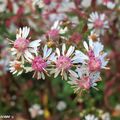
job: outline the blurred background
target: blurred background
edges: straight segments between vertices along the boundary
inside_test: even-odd
[[[115,6],[114,8],[110,8],[100,0],[0,0],[0,115],[10,115],[14,117],[9,118],[9,120],[15,119],[16,120],[80,120],[84,120],[86,115],[93,115],[99,118],[98,120],[120,120],[120,0],[114,0]],[[36,39],[40,38],[44,40],[43,34],[46,34],[46,31],[50,30],[51,25],[57,20],[61,20],[68,24],[72,24],[73,30],[70,26],[70,32],[65,36],[75,36],[68,41],[68,44],[74,44],[79,47],[82,43],[82,40],[85,39],[89,32],[87,28],[87,21],[89,14],[93,11],[104,13],[107,15],[109,22],[109,28],[101,38],[101,42],[105,45],[105,49],[109,54],[109,65],[110,69],[102,72],[102,81],[98,83],[99,90],[91,89],[87,92],[84,92],[83,95],[79,96],[76,95],[70,85],[63,80],[59,76],[55,79],[49,77],[44,80],[40,80],[32,79],[31,73],[23,74],[19,76],[13,76],[9,71],[9,61],[11,60],[10,47],[8,42],[8,38],[14,41],[16,35],[16,31],[19,27],[28,26],[31,28],[30,35],[32,39]],[[76,39],[75,35],[76,35],[80,39]],[[88,120],[95,120],[97,119],[85,119]],[[1,116],[0,120],[2,120]]]

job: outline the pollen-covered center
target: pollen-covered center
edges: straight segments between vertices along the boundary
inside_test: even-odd
[[[64,56],[60,56],[57,60],[56,63],[56,67],[60,70],[69,70],[67,69],[71,68],[72,64],[71,59],[68,57]]]
[[[44,70],[47,66],[47,64],[45,60],[43,58],[39,57],[35,57],[33,61],[32,62],[32,67],[35,71],[39,71],[40,72],[44,71]]]
[[[22,69],[21,66],[21,64],[17,62],[15,62],[14,66],[15,70],[17,70],[18,71]]]
[[[92,71],[99,71],[101,67],[101,60],[97,58],[90,58],[89,63],[89,70]]]
[[[104,22],[100,19],[96,19],[94,23],[94,27],[98,29],[102,28],[104,24]]]
[[[51,29],[53,30],[48,31],[48,33],[47,33],[49,36],[54,38],[58,36],[59,34],[59,30],[55,29]]]
[[[29,40],[24,38],[19,38],[15,40],[14,45],[14,49],[15,47],[18,51],[23,52],[25,51],[23,50],[26,50],[29,44]]]
[[[97,41],[97,36],[94,34],[90,35],[89,38],[91,38],[93,41]]]
[[[93,50],[89,50],[88,54],[89,58],[89,62],[88,63],[90,72],[91,71],[99,71],[101,67],[101,63],[102,64],[100,59],[96,57],[95,56]]]
[[[87,76],[82,77],[80,80],[76,80],[76,82],[80,88],[89,89],[90,87],[90,78]]]

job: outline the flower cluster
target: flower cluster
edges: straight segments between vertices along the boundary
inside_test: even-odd
[[[96,88],[97,83],[95,83],[101,80],[100,76],[100,72],[102,68],[106,69],[107,67],[106,66],[108,62],[107,58],[106,60],[107,53],[104,53],[103,48],[105,47],[100,42],[99,40],[95,41],[92,39],[96,37],[97,40],[97,33],[92,32],[90,36],[88,36],[88,43],[84,40],[83,45],[85,49],[85,54],[81,51],[76,49],[75,46],[72,45],[68,48],[66,44],[67,43],[63,43],[58,47],[51,49],[47,44],[43,44],[41,40],[37,39],[39,40],[30,41],[30,38],[28,38],[28,35],[31,29],[27,27],[23,27],[23,29],[19,29],[16,35],[16,40],[14,41],[9,41],[12,45],[11,52],[15,59],[14,60],[10,62],[10,71],[14,74],[20,75],[24,72],[34,72],[33,74],[33,78],[41,79],[45,79],[46,76],[54,76],[55,79],[59,74],[63,78],[61,79],[67,80],[69,84],[71,84],[74,88],[75,86],[75,92],[80,91],[78,90],[85,89],[87,90],[92,87]],[[58,31],[62,30],[58,27],[54,27],[57,29],[53,29]],[[52,26],[58,26],[58,22],[54,22],[56,23]],[[90,37],[93,36],[95,36],[94,37]]]

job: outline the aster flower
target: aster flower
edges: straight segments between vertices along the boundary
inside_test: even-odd
[[[35,104],[29,108],[29,111],[32,118],[36,118],[37,116],[45,114],[44,113],[44,111],[42,110],[40,105],[36,104]]]
[[[57,104],[56,108],[58,109],[56,110],[62,111],[66,109],[67,105],[64,101],[59,101]]]
[[[59,4],[58,11],[59,12],[61,12],[66,13],[64,12],[69,12],[74,9],[75,9],[75,5],[73,1],[69,0],[64,0]]]
[[[113,0],[98,0],[96,1],[97,5],[103,4],[101,5],[103,5],[110,9],[114,9],[116,5],[115,1],[114,3]]]
[[[95,88],[96,88],[97,84],[96,82],[100,81],[101,80],[100,76],[100,72],[90,72],[88,66],[84,64],[80,66],[76,69],[76,74],[72,75],[71,73],[70,77],[70,81],[67,82],[74,88],[75,93],[79,92],[84,89],[87,90],[92,87]]]
[[[82,52],[78,50],[77,49],[75,54],[77,54],[75,55],[79,57],[79,61],[82,63],[87,64],[89,66],[89,70],[93,72],[94,71],[100,71],[102,68],[107,69],[106,64],[107,66],[108,60],[106,59],[107,53],[104,53],[103,50],[104,47],[99,41],[95,42],[91,41],[93,40],[89,40],[89,44],[86,44],[88,43],[84,41],[83,44],[87,52],[87,54],[85,54]]]
[[[98,34],[104,34],[104,29],[108,29],[109,28],[108,23],[108,21],[106,19],[106,15],[104,14],[98,14],[97,12],[93,12],[90,14],[90,18],[88,20],[88,28],[91,29]]]
[[[111,118],[110,113],[106,112],[105,114],[104,112],[101,116],[102,120],[111,120]]]
[[[17,74],[18,75],[22,74],[24,70],[24,66],[22,62],[16,60],[10,61],[9,67],[10,65],[9,69],[12,74]]]
[[[92,40],[93,42],[100,41],[99,35],[96,33],[92,31],[91,32],[89,36],[88,35],[88,40]]]
[[[98,120],[98,118],[93,115],[89,114],[85,116],[85,120]]]
[[[70,39],[73,43],[78,44],[79,44],[79,43],[82,39],[82,35],[76,32],[75,32],[71,35]]]
[[[65,34],[68,30],[68,28],[67,27],[63,28],[60,26],[60,21],[57,20],[57,22],[56,20],[51,28],[52,29],[47,32],[47,33],[49,37],[56,38],[60,33],[60,35]]]
[[[115,3],[111,0],[102,0],[103,4],[104,5],[108,7],[106,8],[113,9],[115,8]]]
[[[54,72],[54,76],[55,78],[60,74],[62,77],[63,78],[66,80],[67,80],[67,73],[69,73],[74,74],[75,72],[71,69],[73,68],[75,63],[78,63],[77,59],[76,61],[77,57],[77,56],[74,55],[75,46],[74,48],[74,46],[70,46],[67,52],[66,50],[66,46],[64,43],[62,46],[62,52],[61,54],[59,48],[56,48],[56,52],[57,56],[56,54],[56,59],[53,59],[56,61],[52,61],[55,63],[55,68],[51,69],[51,72],[49,73],[53,74]]]
[[[32,4],[34,7],[37,6],[40,8],[42,8],[46,5],[45,4],[43,0],[32,0]]]
[[[24,58],[29,61],[33,58],[33,54],[36,54],[37,56],[37,48],[40,44],[40,41],[42,40],[35,40],[31,42],[30,42],[29,38],[27,38],[30,31],[30,28],[26,27],[22,27],[24,28],[22,30],[21,27],[16,35],[16,39],[13,43],[13,41],[11,41],[13,45],[12,49],[11,47],[12,55],[16,55],[17,59],[20,59],[21,57],[22,61],[24,61]]]
[[[50,64],[53,59],[54,61],[55,57],[55,53],[52,53],[52,49],[47,47],[47,45],[45,45],[43,49],[43,55],[40,55],[33,58],[31,62],[31,67],[27,67],[26,70],[26,72],[33,71],[34,71],[33,77],[36,77],[38,79],[42,79],[40,78],[45,79],[45,74],[49,75],[47,69],[51,64]]]
[[[81,7],[87,8],[91,6],[92,0],[82,0],[81,4],[83,6]]]
[[[5,11],[7,6],[7,0],[2,1],[4,0],[0,0],[0,13]]]

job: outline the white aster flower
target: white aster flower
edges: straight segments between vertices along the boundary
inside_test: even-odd
[[[111,1],[113,0],[103,0],[103,5],[107,6],[107,8],[112,9],[114,9],[116,4],[113,2]]]
[[[57,110],[62,111],[65,109],[66,109],[67,106],[65,102],[63,101],[59,101],[56,107],[57,107]]]
[[[91,5],[92,0],[82,0],[81,5],[86,8],[90,7]]]
[[[57,22],[56,20],[51,28],[51,30],[54,30],[55,29],[59,31],[59,34],[65,34],[68,30],[68,28],[67,27],[63,28],[60,26],[60,21],[58,19]]]
[[[88,35],[88,40],[92,40],[93,42],[100,41],[99,35],[96,33],[92,31],[91,32],[89,36]]]
[[[56,48],[56,55],[57,53],[56,58],[53,62],[55,63],[55,68],[51,69],[51,74],[55,73],[54,74],[55,79],[59,74],[63,77],[61,78],[64,78],[66,81],[67,79],[67,73],[75,74],[73,73],[75,73],[72,69],[75,63],[78,63],[77,59],[76,61],[77,58],[74,54],[75,47],[74,46],[70,46],[67,52],[66,50],[66,46],[64,43],[62,46],[62,50],[61,54],[59,48]]]
[[[24,58],[29,61],[31,61],[32,58],[33,60],[33,54],[37,55],[37,51],[38,53],[37,49],[40,44],[40,41],[42,40],[35,40],[31,42],[30,42],[29,38],[27,38],[30,31],[30,28],[26,27],[22,27],[24,28],[22,30],[21,27],[16,35],[16,40],[13,42],[12,40],[12,44],[15,45],[11,48],[12,54],[12,55],[16,55],[16,58],[19,59],[21,58],[23,62],[24,60]]]
[[[7,6],[7,0],[0,0],[0,13],[5,11]]]
[[[112,2],[108,2],[107,7],[107,8],[112,9],[114,9],[116,5],[116,4]]]
[[[116,3],[111,0],[97,0],[97,4],[99,5],[102,4],[108,8],[110,9],[114,9],[116,5]]]
[[[32,0],[32,4],[34,7],[37,6],[40,8],[42,8],[46,5],[45,4],[43,0]]]
[[[100,76],[100,72],[90,72],[88,66],[83,64],[84,65],[79,66],[76,70],[76,74],[73,75],[72,73],[70,76],[70,81],[67,82],[74,88],[75,93],[81,91],[79,90],[86,89],[87,90],[91,87],[96,88],[97,84],[96,82],[100,81],[101,80]]]
[[[75,5],[73,1],[69,0],[63,0],[58,8],[58,12],[64,12],[62,13],[67,12],[69,12],[73,9],[75,9]]]
[[[36,104],[35,104],[29,108],[29,111],[32,118],[36,118],[37,116],[45,114],[43,113],[45,112],[41,109],[40,105]]]
[[[108,23],[108,21],[106,19],[106,15],[104,14],[98,14],[97,12],[93,12],[90,14],[90,18],[88,20],[88,28],[92,30],[98,34],[104,34],[104,29],[108,29],[109,28]]]
[[[58,20],[59,21],[63,20],[67,18],[67,15],[64,13],[50,13],[49,16],[49,20],[50,22],[54,22]]]
[[[22,62],[15,60],[11,61],[10,62],[9,67],[10,65],[9,69],[12,74],[16,74],[19,75],[23,73],[24,69],[24,64],[23,66]]]
[[[33,71],[34,71],[33,77],[36,77],[38,79],[42,79],[40,78],[45,79],[45,74],[49,75],[47,69],[48,71],[48,69],[51,64],[50,64],[53,59],[54,61],[55,57],[55,53],[52,53],[52,48],[48,48],[46,44],[43,49],[43,54],[35,57],[31,60],[31,67],[26,67],[26,72]]]
[[[98,120],[98,118],[93,115],[89,114],[85,116],[85,120]]]
[[[102,114],[101,118],[103,119],[101,120],[111,120],[110,113],[106,112],[107,113]]]
[[[81,63],[88,64],[89,68],[89,70],[93,72],[94,71],[100,71],[100,69],[104,68],[104,69],[108,68],[106,66],[108,62],[108,60],[106,60],[107,53],[104,53],[103,50],[104,47],[99,41],[95,42],[91,41],[93,40],[89,40],[89,44],[86,44],[88,43],[84,41],[83,44],[87,52],[87,54],[85,54],[82,52],[78,50],[76,50],[76,53],[75,53],[78,58],[79,56],[79,60]]]

